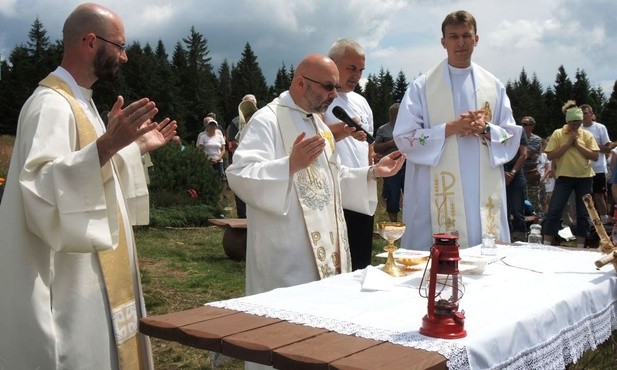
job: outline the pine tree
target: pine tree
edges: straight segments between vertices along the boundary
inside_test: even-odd
[[[609,98],[603,108],[602,122],[607,128],[609,133],[609,137],[614,141],[617,137],[617,81],[613,84],[613,89]]]
[[[254,94],[259,102],[268,101],[272,98],[268,96],[268,89],[265,78],[249,43],[247,41],[241,58],[231,73],[232,85],[232,96],[238,104],[244,95],[249,94]]]
[[[218,73],[218,92],[223,114],[222,120],[227,122],[227,126],[238,114],[238,109],[237,111],[238,102],[234,101],[232,97],[232,92],[231,69],[227,60],[228,59],[224,59],[219,68]]]
[[[182,39],[186,47],[185,56],[186,66],[178,68],[179,75],[182,88],[180,92],[182,98],[186,109],[186,140],[191,141],[195,141],[199,132],[203,129],[202,121],[204,116],[209,112],[221,113],[218,104],[218,97],[216,90],[218,83],[211,64],[211,57],[208,56],[209,52],[207,45],[207,39],[192,26],[188,37]]]
[[[285,64],[283,63],[281,68],[278,69],[275,80],[272,93],[276,96],[280,95],[280,93],[289,89],[292,79],[292,78],[286,68]]]
[[[400,102],[403,98],[406,91],[409,85],[409,84],[403,71],[401,70],[398,74],[395,83],[393,95],[392,97],[395,102]]]

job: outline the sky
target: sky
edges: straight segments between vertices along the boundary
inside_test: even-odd
[[[148,43],[154,48],[161,39],[171,56],[176,44],[189,35],[192,26],[206,38],[215,72],[225,58],[230,64],[237,63],[246,43],[250,43],[268,83],[273,84],[277,70],[283,66],[296,66],[305,55],[316,52],[326,54],[333,42],[340,38],[356,39],[364,48],[366,56],[365,79],[369,73],[377,75],[382,67],[395,77],[401,70],[411,80],[445,58],[446,54],[440,43],[442,21],[449,12],[463,9],[473,13],[478,24],[479,43],[474,52],[473,61],[485,67],[505,83],[516,81],[524,68],[530,78],[535,74],[544,89],[554,84],[559,66],[563,66],[570,79],[574,82],[577,69],[584,70],[593,88],[601,87],[607,96],[611,94],[617,75],[617,0],[605,0],[345,0],[102,0],[98,2],[117,12],[124,21],[127,43],[138,40],[142,46]],[[37,16],[42,23],[51,41],[60,40],[62,26],[66,17],[81,2],[65,0],[0,0],[0,51],[2,59],[6,59],[13,48],[28,41],[28,33]]]

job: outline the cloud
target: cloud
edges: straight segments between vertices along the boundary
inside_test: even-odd
[[[335,40],[343,37],[356,40],[364,46],[367,56],[365,77],[370,73],[377,74],[381,66],[395,74],[402,70],[410,80],[445,57],[445,52],[439,42],[441,35],[440,25],[447,13],[460,9],[469,10],[477,18],[480,41],[473,58],[504,81],[517,79],[523,67],[530,75],[535,72],[545,88],[554,82],[554,78],[561,64],[572,77],[577,68],[584,69],[593,85],[611,88],[616,76],[614,62],[617,58],[617,22],[613,19],[617,11],[617,0],[522,0],[509,2],[489,0],[350,0],[346,1],[324,0],[210,0],[206,2],[194,0],[173,1],[165,0],[98,0],[104,5],[117,12],[125,22],[127,42],[138,41],[154,46],[161,40],[170,55],[177,43],[189,35],[192,26],[206,38],[215,70],[225,58],[230,64],[239,61],[245,44],[249,42],[269,83],[273,82],[276,71],[284,62],[287,67],[297,64],[305,54],[313,52],[325,53]],[[0,51],[5,58],[14,47],[27,42],[28,33],[35,18],[39,17],[52,41],[60,38],[60,31],[65,18],[82,1],[76,0],[0,0]]]
[[[16,15],[17,13],[16,7],[17,5],[17,0],[0,0],[0,16],[5,17],[12,17]]]

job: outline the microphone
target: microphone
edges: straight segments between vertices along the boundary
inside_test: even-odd
[[[343,122],[348,126],[353,127],[357,130],[363,131],[367,135],[366,141],[370,144],[374,143],[374,138],[365,130],[351,118],[343,108],[339,106],[335,106],[332,110],[334,116],[339,119]]]

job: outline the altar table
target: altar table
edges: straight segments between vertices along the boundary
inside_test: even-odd
[[[605,341],[617,327],[617,276],[611,264],[597,271],[593,263],[601,254],[594,251],[558,248],[524,243],[512,246],[498,245],[498,255],[482,275],[462,275],[465,292],[459,307],[465,311],[467,337],[453,340],[434,339],[420,335],[418,331],[428,301],[418,295],[422,270],[397,279],[383,290],[366,291],[362,289],[363,270],[293,287],[278,289],[261,294],[212,303],[196,309],[141,319],[140,331],[148,335],[218,352],[241,359],[291,369],[445,369],[563,369],[567,364],[577,361],[583,352]],[[461,255],[479,255],[479,247],[462,250]]]

